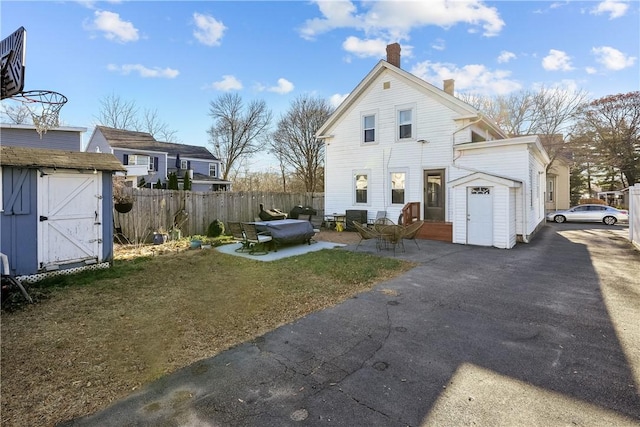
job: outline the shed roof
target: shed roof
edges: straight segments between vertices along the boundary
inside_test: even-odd
[[[94,153],[32,148],[5,146],[0,146],[0,165],[27,168],[40,168],[38,167],[69,169],[112,171],[126,171],[126,169],[113,154],[105,153]]]
[[[175,157],[179,154],[183,158],[187,157],[200,159],[213,160],[219,160],[208,150],[202,146],[198,146],[158,141],[149,133],[110,128],[103,126],[97,126],[97,128],[103,135],[112,148],[118,148],[167,153],[168,156]]]

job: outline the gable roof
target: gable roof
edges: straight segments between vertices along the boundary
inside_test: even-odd
[[[454,187],[462,185],[478,180],[491,182],[500,185],[508,187],[518,187],[522,186],[522,182],[523,181],[511,178],[488,173],[484,172],[475,172],[465,176],[461,177],[454,180],[449,181],[448,184]]]
[[[105,153],[95,153],[33,148],[6,146],[0,146],[0,165],[5,166],[11,166],[25,168],[41,168],[39,167],[82,170],[119,171],[126,171],[126,169],[113,154]]]
[[[372,83],[376,78],[386,71],[396,74],[399,77],[408,81],[421,90],[436,98],[439,102],[459,114],[458,119],[479,119],[485,123],[500,136],[506,137],[503,131],[491,120],[486,117],[473,107],[468,104],[410,73],[402,69],[395,66],[384,60],[380,60],[376,65],[331,115],[323,125],[317,130],[316,137],[328,137],[324,134],[329,129],[333,127],[343,114],[358,100],[361,95]]]
[[[182,158],[191,158],[207,160],[218,160],[206,147],[157,141],[150,133],[116,129],[97,125],[96,130],[101,132],[109,144],[113,148],[118,148],[159,152],[164,153],[171,157],[176,157],[179,153]]]

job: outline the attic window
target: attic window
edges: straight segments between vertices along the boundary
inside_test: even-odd
[[[391,84],[388,80],[387,82],[383,82],[383,89],[390,89],[391,85]]]
[[[477,133],[472,131],[472,142],[481,142],[486,141],[486,138]]]

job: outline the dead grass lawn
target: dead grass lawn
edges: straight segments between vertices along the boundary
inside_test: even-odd
[[[369,255],[333,250],[267,263],[221,254],[214,250],[193,251],[171,248],[163,255],[155,256],[124,276],[114,279],[101,279],[89,285],[53,289],[47,299],[13,313],[2,313],[1,346],[2,426],[48,426],[100,410],[156,378],[257,336],[309,313],[335,304],[371,287],[376,283],[406,271],[412,265],[395,259],[373,259]],[[353,233],[340,233],[339,239],[353,238]]]

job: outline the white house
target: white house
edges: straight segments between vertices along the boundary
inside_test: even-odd
[[[400,46],[396,43],[387,47],[387,60],[379,61],[318,131],[317,137],[325,142],[325,212],[342,214],[351,210],[365,211],[369,220],[373,219],[378,211],[387,211],[387,218],[400,219],[405,208],[420,206],[415,217],[426,220],[419,237],[511,249],[517,241],[527,242],[544,221],[545,205],[545,171],[549,158],[537,136],[509,138],[491,121],[474,108],[453,96],[453,80],[445,80],[445,90],[439,89],[400,68]]]

